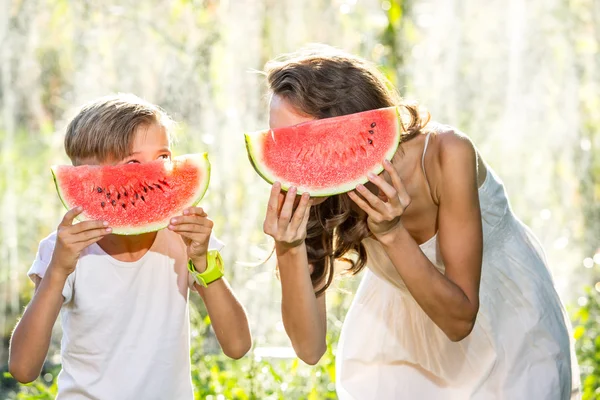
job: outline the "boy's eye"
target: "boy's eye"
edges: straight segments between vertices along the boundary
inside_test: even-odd
[[[170,155],[168,154],[163,154],[159,156],[160,158],[165,159],[169,159],[170,157]]]
[[[138,163],[140,162],[136,160],[129,160],[127,163],[127,164]]]

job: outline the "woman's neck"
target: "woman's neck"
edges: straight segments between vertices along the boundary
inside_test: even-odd
[[[120,235],[109,235],[100,240],[98,244],[108,255],[120,261],[129,262],[135,262],[142,258],[152,246],[157,236],[157,231],[143,234],[130,236]]]

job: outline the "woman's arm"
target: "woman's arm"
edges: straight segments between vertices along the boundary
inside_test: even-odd
[[[392,178],[393,187],[386,183],[384,179],[378,176],[371,179],[386,195],[389,200],[385,203],[376,196],[363,190],[358,191],[369,203],[352,194],[358,204],[369,213],[371,230],[384,247],[388,255],[414,298],[424,311],[452,341],[459,341],[468,336],[474,325],[479,305],[478,297],[482,257],[482,231],[476,172],[476,153],[470,142],[453,134],[445,137],[439,153],[440,181],[436,191],[439,203],[438,218],[438,239],[442,256],[446,269],[445,274],[440,273],[427,258],[402,224],[400,216],[411,202],[396,171],[388,164],[385,168]],[[391,200],[403,197],[403,201]]]
[[[326,349],[326,311],[325,292],[316,298],[310,275],[310,271],[307,260],[307,253],[305,243],[295,248],[286,250],[276,250],[282,289],[282,313],[284,326],[298,357],[308,364],[314,365],[321,359]]]
[[[319,361],[326,349],[326,318],[325,293],[317,298],[311,280],[305,241],[307,224],[310,211],[309,195],[304,193],[295,211],[293,209],[296,192],[296,188],[291,188],[285,197],[281,192],[280,184],[276,182],[273,186],[268,204],[264,227],[264,231],[275,239],[275,248],[282,287],[282,313],[284,326],[298,357],[308,364],[314,365]]]

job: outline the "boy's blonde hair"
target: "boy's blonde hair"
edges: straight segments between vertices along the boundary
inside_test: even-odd
[[[162,125],[169,132],[173,121],[161,108],[142,99],[132,94],[117,94],[100,98],[84,105],[67,127],[64,144],[66,152],[74,165],[90,159],[100,162],[118,161],[130,155],[132,145],[137,128],[154,124]]]

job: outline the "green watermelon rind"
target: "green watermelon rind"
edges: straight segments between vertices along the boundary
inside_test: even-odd
[[[272,185],[277,181],[282,184],[282,190],[287,191],[293,186],[281,181],[275,174],[270,172],[259,160],[260,154],[260,136],[266,131],[262,130],[244,134],[246,148],[249,160],[252,166],[260,177]],[[366,173],[364,177],[331,188],[319,189],[300,186],[296,186],[298,193],[308,192],[311,197],[325,197],[345,193],[354,190],[358,184],[364,184],[369,181],[367,175],[368,172],[378,175],[384,170],[382,162]],[[397,119],[397,126],[398,126],[395,145],[390,147],[385,156],[386,159],[391,161],[399,146],[402,133],[402,124],[399,107],[387,107],[389,108],[395,108]]]
[[[193,162],[198,165],[199,169],[206,172],[206,179],[203,180],[203,185],[198,188],[196,198],[194,201],[184,207],[185,208],[196,206],[202,199],[206,193],[210,182],[211,170],[211,166],[207,152],[200,154],[188,154],[174,157],[174,160],[179,160],[189,162]],[[166,228],[169,224],[170,220],[174,215],[162,221],[155,222],[143,226],[131,227],[114,227],[111,233],[118,235],[137,235],[157,231]],[[59,185],[55,170],[60,166],[55,165],[50,168],[58,195],[65,209],[69,210],[72,208],[66,202]],[[81,222],[88,220],[83,213],[77,216],[76,219]]]

